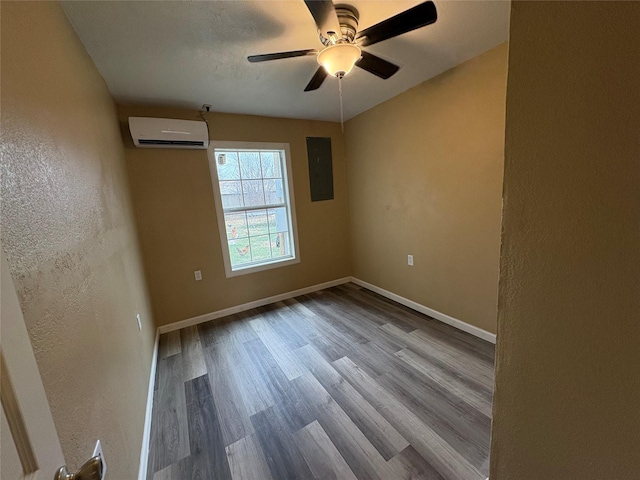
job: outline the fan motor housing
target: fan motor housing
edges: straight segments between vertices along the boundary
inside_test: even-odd
[[[358,10],[352,6],[344,4],[335,5],[335,9],[341,29],[342,37],[335,43],[340,43],[344,42],[353,43],[358,30],[359,14]],[[333,43],[332,41],[321,36],[322,43],[327,46]]]

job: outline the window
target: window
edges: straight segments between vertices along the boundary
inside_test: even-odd
[[[226,273],[228,277],[299,262],[297,251],[297,238],[288,144],[223,142],[213,142],[209,148],[208,154]]]

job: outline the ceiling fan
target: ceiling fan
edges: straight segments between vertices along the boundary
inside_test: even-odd
[[[331,0],[304,0],[317,25],[320,42],[325,46],[322,50],[310,49],[249,56],[247,61],[254,63],[289,58],[315,55],[320,66],[306,87],[305,92],[319,89],[328,74],[342,79],[356,66],[383,79],[388,79],[398,71],[400,67],[377,56],[362,50],[362,48],[431,24],[437,20],[437,12],[433,1],[427,1],[363,30],[358,31],[359,12],[352,6],[343,4],[334,5]]]

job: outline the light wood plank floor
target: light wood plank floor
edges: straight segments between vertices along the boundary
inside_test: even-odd
[[[494,346],[352,284],[339,286],[160,336],[160,343],[152,422],[148,472],[148,480],[225,479],[241,480],[328,479],[417,479],[484,480],[488,475]]]

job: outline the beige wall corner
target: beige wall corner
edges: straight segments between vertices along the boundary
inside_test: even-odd
[[[353,276],[487,331],[495,333],[501,208],[507,61],[507,45],[503,44],[348,121],[346,125],[346,140]],[[407,266],[407,254],[414,255],[414,267]]]
[[[640,2],[513,2],[512,7],[507,111],[504,186],[504,210],[499,297],[498,336],[490,480],[639,478],[640,466],[640,225],[640,36]]]
[[[226,279],[206,150],[146,149],[134,147],[128,128],[127,117],[132,116],[175,118],[199,120],[199,112],[179,109],[127,106],[119,106],[119,113],[140,237],[155,316],[160,326],[348,276],[350,272],[348,249],[349,228],[347,202],[344,144],[339,124],[325,122],[215,113],[207,114],[211,140],[290,143],[290,147],[301,262],[297,264]],[[306,136],[331,137],[335,199],[311,203],[306,145]],[[202,270],[203,280],[195,282],[193,270]]]
[[[151,316],[129,197],[124,154],[115,107],[107,88],[57,2],[2,2],[1,7],[1,48],[2,212],[1,217],[2,241],[64,453],[68,466],[72,472],[90,457],[97,438],[101,439],[109,469],[110,479],[137,478],[155,330]],[[139,333],[135,313],[142,314],[143,330]]]

